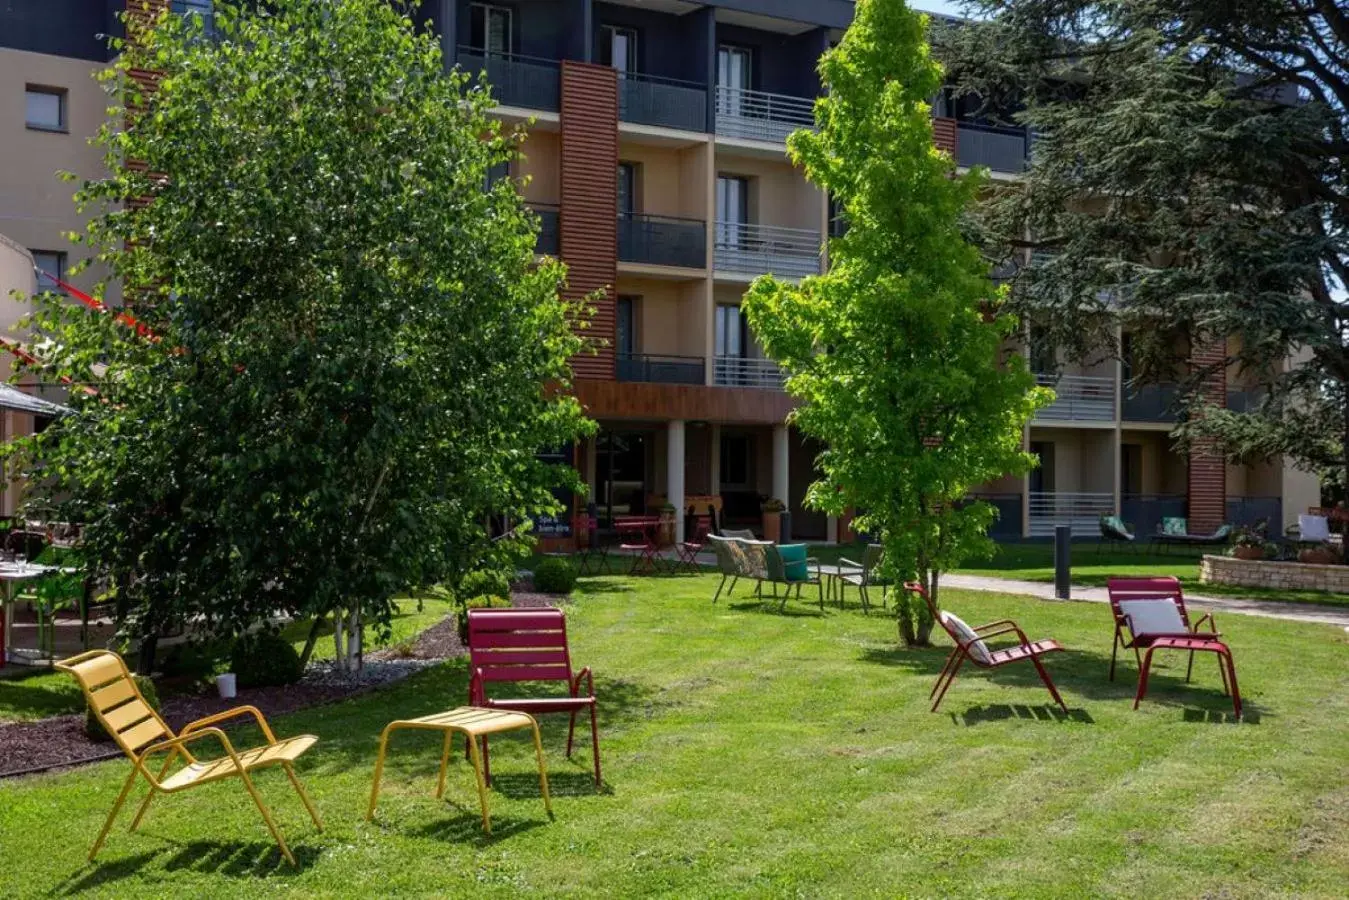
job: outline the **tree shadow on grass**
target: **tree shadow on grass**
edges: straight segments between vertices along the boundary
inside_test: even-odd
[[[630,593],[636,590],[632,585],[622,580],[623,575],[616,573],[608,575],[584,576],[577,580],[574,590],[584,595],[589,595],[609,593]]]
[[[1187,660],[1183,654],[1154,658],[1149,677],[1148,692],[1143,702],[1186,709],[1186,721],[1224,721],[1223,710],[1231,717],[1232,701],[1222,690],[1220,678],[1211,670],[1200,665],[1208,654],[1200,653],[1196,657],[1193,681],[1187,683],[1184,676]],[[1060,692],[1070,692],[1085,700],[1127,702],[1131,706],[1137,690],[1137,671],[1131,659],[1120,658],[1115,681],[1108,680],[1109,655],[1077,649],[1067,649],[1043,656],[1044,666]],[[862,661],[906,669],[917,675],[937,679],[952,648],[938,645],[930,647],[896,648],[869,648],[863,651]],[[991,669],[981,669],[966,661],[951,691],[958,691],[960,682],[969,677],[984,679],[1003,686],[1045,691],[1044,685],[1032,664],[1026,661]],[[1244,719],[1252,724],[1258,723],[1266,712],[1243,698]],[[944,704],[952,701],[949,691]]]

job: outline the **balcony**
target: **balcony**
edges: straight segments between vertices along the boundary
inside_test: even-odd
[[[458,50],[458,65],[472,76],[485,72],[493,97],[499,105],[557,112],[560,105],[560,64],[556,61],[513,54],[486,53],[479,49],[461,46]]]
[[[957,125],[956,157],[958,165],[965,167],[983,166],[997,172],[1020,174],[1026,169],[1029,153],[1028,132],[1023,128],[1013,128],[979,125],[958,120]]]
[[[1226,409],[1236,413],[1251,413],[1258,409],[1264,398],[1264,390],[1254,389],[1229,389],[1226,393]]]
[[[755,276],[766,274],[790,277],[801,277],[817,274],[821,272],[820,235],[814,230],[765,226],[750,224],[718,222],[716,226],[715,267],[719,271],[740,273]]]
[[[988,535],[995,539],[1021,538],[1022,534],[1022,495],[1017,493],[979,493],[970,495],[970,499],[987,503],[997,509],[998,517],[988,528]]]
[[[618,216],[617,231],[617,252],[619,261],[656,265],[701,269],[706,268],[706,225],[700,220],[626,213]]]
[[[555,205],[531,204],[530,208],[540,218],[540,228],[536,245],[536,254],[558,256],[560,252],[559,227],[559,207]]]
[[[714,360],[714,382],[717,386],[782,390],[785,377],[779,366],[773,360],[731,356],[717,356]]]
[[[783,144],[790,133],[803,128],[814,128],[813,100],[768,92],[731,88],[719,85],[716,89],[716,132],[718,136]]]
[[[1114,510],[1114,498],[1112,493],[1060,492],[1031,492],[1029,496],[1029,534],[1033,537],[1052,536],[1057,525],[1070,525],[1077,537],[1098,537],[1100,516],[1112,514]]]
[[[628,382],[703,385],[705,381],[705,362],[703,357],[676,356],[648,354],[619,354],[617,360],[617,381]]]
[[[637,73],[620,73],[619,78],[619,118],[626,122],[700,132],[706,132],[707,89],[697,83]]]
[[[1187,505],[1186,495],[1181,494],[1125,494],[1121,496],[1120,518],[1130,526],[1135,537],[1141,541],[1145,541],[1158,532],[1164,518],[1185,517]]]
[[[1267,523],[1269,536],[1276,537],[1283,535],[1282,498],[1276,496],[1270,497],[1249,496],[1245,497],[1227,497],[1226,502],[1226,521],[1232,525],[1250,527],[1264,519]]]
[[[1172,384],[1151,384],[1132,388],[1125,386],[1122,419],[1127,422],[1140,422],[1171,423],[1177,421],[1174,407],[1176,396],[1176,386]]]
[[[1035,418],[1041,421],[1080,421],[1113,422],[1115,418],[1115,381],[1111,378],[1080,376],[1056,376],[1040,374],[1036,376],[1037,384],[1053,388],[1056,392],[1056,399],[1051,405],[1038,411]]]

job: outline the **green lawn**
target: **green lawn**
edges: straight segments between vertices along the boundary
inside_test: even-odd
[[[238,785],[226,784],[158,800],[140,834],[128,835],[123,818],[95,867],[82,860],[127,770],[122,761],[0,785],[0,896],[507,896],[530,895],[625,896],[1023,896],[1340,897],[1349,881],[1349,640],[1342,629],[1230,616],[1219,622],[1236,652],[1249,720],[1233,724],[1211,659],[1200,659],[1195,685],[1183,685],[1179,658],[1167,661],[1141,711],[1132,711],[1133,665],[1113,684],[1105,679],[1110,632],[1106,608],[948,591],[944,602],[974,623],[1014,615],[1034,637],[1055,636],[1072,650],[1048,661],[1073,713],[1061,718],[1028,666],[959,679],[937,715],[927,711],[927,696],[946,649],[898,650],[893,620],[794,604],[784,614],[735,598],[710,607],[714,576],[584,581],[568,617],[574,659],[597,673],[606,789],[597,794],[590,783],[588,752],[563,759],[565,717],[547,719],[545,741],[555,793],[556,822],[545,819],[524,741],[503,738],[494,743],[493,838],[481,835],[468,767],[456,758],[444,803],[432,799],[438,742],[430,736],[404,735],[395,747],[376,824],[362,821],[379,730],[389,719],[427,714],[463,702],[465,663],[446,663],[384,692],[278,719],[280,734],[312,731],[322,739],[299,767],[329,825],[318,835],[277,772],[259,778],[302,863],[297,872],[284,865]]]
[[[34,670],[32,674],[0,678],[0,721],[24,721],[83,711],[85,701],[70,676],[49,670]],[[453,608],[453,602],[443,595],[433,594],[423,598],[423,610],[418,612],[416,599],[399,600],[388,641],[381,641],[371,626],[366,629],[366,647],[372,649],[385,646],[394,646],[411,640],[421,631],[444,618]],[[331,659],[335,654],[331,627],[327,627],[315,647],[313,659]],[[289,625],[283,633],[300,651],[303,647],[310,627],[309,621]]]
[[[1199,583],[1199,555],[1157,555],[1140,552],[1121,552],[1096,542],[1075,542],[1072,548],[1072,584],[1093,587],[1105,587],[1108,577],[1123,575],[1172,575],[1181,579],[1187,592],[1208,596],[1349,606],[1349,595],[1317,591],[1277,590]],[[1032,543],[1000,543],[993,558],[986,560],[971,560],[957,571],[962,574],[986,575],[1010,579],[1052,583],[1054,579],[1052,544],[1046,542]],[[854,545],[811,545],[810,553],[825,563],[834,564],[841,556],[860,562],[861,547]]]

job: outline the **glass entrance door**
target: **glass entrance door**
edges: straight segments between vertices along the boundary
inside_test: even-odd
[[[596,479],[595,493],[599,519],[602,527],[611,528],[615,517],[644,514],[647,489],[647,447],[652,435],[644,432],[623,432],[601,431],[597,436]]]

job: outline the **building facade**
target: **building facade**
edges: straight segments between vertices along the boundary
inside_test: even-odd
[[[601,526],[624,514],[716,505],[726,523],[757,526],[764,498],[786,502],[794,538],[832,541],[846,536],[846,527],[802,506],[818,447],[784,423],[793,404],[739,312],[747,283],[762,273],[795,279],[823,271],[832,224],[828,201],[786,158],[785,136],[812,123],[811,106],[820,89],[815,62],[852,20],[851,0],[422,0],[418,22],[438,36],[447,65],[486,75],[505,121],[531,123],[522,158],[508,172],[543,223],[538,249],[568,263],[572,297],[602,291],[591,332],[606,340],[602,349],[575,360],[575,393],[601,428],[569,454],[586,479]],[[1059,396],[1027,429],[1026,440],[1043,465],[1028,477],[1003,479],[978,491],[1000,508],[999,537],[1042,536],[1061,522],[1093,535],[1101,513],[1119,512],[1145,534],[1164,516],[1188,515],[1197,529],[1261,518],[1284,524],[1320,499],[1315,478],[1278,463],[1234,468],[1201,453],[1187,460],[1170,447],[1170,386],[1129,389],[1126,363],[1111,360],[1043,376]],[[0,157],[18,161],[0,170],[0,231],[34,251],[52,266],[74,261],[59,235],[79,226],[66,186],[48,175],[57,168],[93,173],[100,163],[85,142],[102,120],[102,96],[90,76],[107,58],[100,35],[114,32],[115,0],[50,0],[0,9]],[[1034,143],[1029,132],[979,122],[963,104],[939,97],[934,106],[934,137],[962,166],[985,165],[1001,180],[1022,173]],[[1211,389],[1232,405],[1250,401],[1236,373]],[[557,522],[553,538],[568,541],[573,516]],[[174,10],[210,11],[207,0],[172,4]]]

